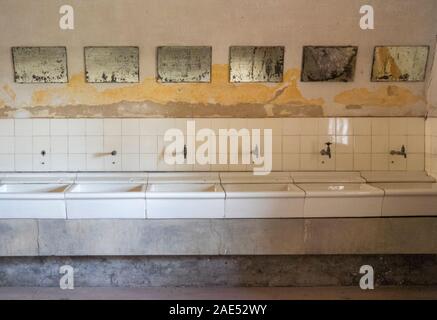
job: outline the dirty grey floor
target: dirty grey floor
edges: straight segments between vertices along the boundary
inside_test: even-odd
[[[165,300],[169,299],[200,300],[224,300],[255,300],[259,299],[288,300],[303,299],[301,300],[315,299],[326,300],[349,299],[428,299],[437,300],[437,287],[433,286],[425,287],[378,287],[373,290],[362,290],[357,287],[252,287],[236,287],[186,288],[171,287],[147,288],[87,288],[83,287],[72,290],[63,290],[51,287],[40,288],[32,287],[0,287],[0,300],[15,300],[19,299],[28,300],[32,299],[39,300],[79,299],[106,300],[123,300],[127,299],[140,300]]]

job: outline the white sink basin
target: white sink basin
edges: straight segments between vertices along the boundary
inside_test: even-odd
[[[146,218],[145,184],[123,183],[108,183],[96,184],[86,183],[84,184],[76,184],[69,188],[66,193],[67,211],[67,219],[115,218]]]
[[[167,184],[184,183],[182,184],[207,183],[213,184],[216,183],[220,183],[219,173],[215,172],[207,173],[209,172],[161,172],[157,173],[149,173],[148,184],[156,184],[160,183]]]
[[[437,183],[402,183],[379,183],[371,184],[385,191],[385,196],[383,201],[382,212],[382,216],[416,216],[427,215],[425,216],[437,215]]]
[[[320,184],[299,184],[298,186],[306,192],[304,212],[304,217],[351,217],[374,216],[381,216],[382,200],[384,195],[383,191],[370,185],[350,183],[346,184]]]
[[[222,185],[226,193],[225,208],[225,218],[270,218],[303,217],[304,201],[305,193],[295,185],[287,184],[239,184],[234,183]]]
[[[361,173],[367,182],[376,182],[380,183],[389,182],[435,182],[435,179],[427,174],[425,171],[370,171],[366,171]]]
[[[165,184],[160,183],[156,184],[149,184],[146,192],[147,210],[147,218],[224,218],[224,203],[225,193],[219,184],[195,183],[185,184],[180,183],[176,184]]]
[[[241,184],[258,183],[267,183],[265,184],[274,183],[284,183],[282,184],[292,183],[292,180],[288,172],[272,172],[266,175],[255,175],[251,172],[224,172],[220,174],[220,179],[223,184],[237,183]]]
[[[92,183],[96,184],[96,183],[100,184],[105,183],[130,183],[143,184],[147,183],[147,174],[142,172],[133,172],[125,173],[121,172],[109,173],[92,173],[87,172],[87,173],[77,173],[76,183]]]
[[[367,182],[361,176],[360,172],[291,172],[290,175],[294,183],[362,183]]]
[[[2,183],[19,184],[17,183],[25,184],[23,183],[37,184],[41,183],[67,184],[73,183],[76,177],[76,173],[9,173],[4,175],[1,179]]]
[[[65,191],[69,185],[67,184],[28,184],[4,184],[0,185],[0,218],[32,218],[41,219],[45,218],[54,219],[66,219],[66,212],[64,194]]]

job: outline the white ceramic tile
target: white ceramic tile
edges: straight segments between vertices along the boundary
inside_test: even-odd
[[[408,119],[406,118],[390,118],[389,121],[389,134],[392,135],[406,135],[407,133],[408,123]]]
[[[100,155],[92,154],[87,154],[86,157],[86,165],[87,171],[104,171],[104,161],[105,157]]]
[[[336,136],[335,139],[335,152],[338,154],[350,154],[354,152],[354,136]]]
[[[354,154],[354,170],[361,171],[370,171],[372,168],[372,158],[370,153],[368,154]]]
[[[50,148],[50,136],[34,136],[33,139],[33,153],[36,154],[40,154],[40,153],[44,152],[47,154],[51,153]]]
[[[195,127],[196,132],[202,129],[211,129],[211,119],[205,118],[193,118],[195,119],[191,119],[194,121]],[[173,129],[175,126],[175,125],[174,120],[171,126]]]
[[[236,129],[238,130],[242,128],[247,128],[248,126],[247,119],[243,118],[233,118],[229,119],[229,129]]]
[[[68,135],[71,136],[84,136],[86,133],[86,128],[85,119],[68,119]]]
[[[43,156],[39,154],[34,154],[33,157],[33,171],[50,171],[51,169],[51,157],[52,156],[48,155]]]
[[[86,153],[86,140],[85,136],[69,136],[68,141],[68,148],[69,154],[82,154]]]
[[[68,169],[68,154],[51,154],[51,170],[54,171],[67,171]]]
[[[86,135],[94,136],[103,135],[104,129],[104,123],[103,119],[86,119]]]
[[[216,135],[219,135],[220,134],[220,130],[227,130],[229,126],[229,119],[225,118],[214,118],[216,119],[211,119],[211,127],[214,131]],[[184,132],[186,132],[186,127],[185,123],[184,125],[176,123],[175,127],[179,128]]]
[[[272,131],[272,135],[277,136],[282,135],[282,119],[278,118],[268,118],[264,119],[264,129],[271,129]]]
[[[104,157],[104,167],[105,171],[122,171],[122,161],[121,154],[117,154],[116,156],[112,156],[112,155]]]
[[[319,158],[318,154],[300,154],[300,170],[307,171],[313,170],[317,170],[318,168],[318,164]]]
[[[353,154],[336,154],[335,161],[335,169],[339,171],[348,171],[353,170],[354,166],[354,158]]]
[[[112,151],[116,151],[119,155],[121,153],[122,149],[122,137],[120,136],[104,136],[104,153],[111,153]]]
[[[283,153],[294,154],[298,154],[300,151],[300,137],[298,136],[283,136],[282,139],[282,149]]]
[[[15,136],[32,136],[33,134],[33,123],[31,119],[16,119],[14,125],[15,132]]]
[[[317,170],[324,171],[331,171],[335,170],[335,159],[336,157],[334,156],[330,158],[329,158],[326,156],[318,155],[318,165]]]
[[[71,152],[68,156],[68,170],[71,171],[82,171],[86,170],[86,154],[71,154]]]
[[[424,170],[425,158],[424,160],[424,155],[423,153],[421,154],[409,154],[407,158],[407,170],[412,171],[422,171]]]
[[[349,136],[354,134],[353,127],[352,119],[350,118],[336,118],[336,135],[345,136]]]
[[[427,120],[430,121],[431,132],[429,133],[433,136],[437,136],[437,118],[431,118]]]
[[[389,158],[389,170],[394,171],[402,171],[407,169],[407,159],[402,156],[396,155],[390,155]]]
[[[86,153],[103,153],[104,151],[104,140],[103,136],[87,136],[86,139]]]
[[[299,135],[301,131],[300,126],[300,119],[296,118],[283,118],[282,121],[282,134],[285,135]]]
[[[408,127],[407,130],[407,134],[410,135],[424,135],[425,129],[425,122],[423,118],[408,118],[407,123]]]
[[[153,171],[157,169],[157,155],[155,154],[140,154],[140,170],[145,171]]]
[[[121,119],[104,119],[104,123],[103,125],[104,131],[104,135],[121,135],[122,131],[122,124]]]
[[[364,136],[371,135],[372,133],[372,122],[371,118],[352,118],[352,123],[353,131],[355,136],[359,136],[364,135]]]
[[[318,131],[318,125],[319,119],[315,118],[301,118],[300,121],[300,135],[317,135]]]
[[[389,149],[389,137],[387,136],[372,136],[372,153],[387,153],[388,155]]]
[[[139,154],[139,136],[123,136],[122,139],[122,153],[127,154],[135,154],[133,153]]]
[[[372,137],[370,136],[360,135],[362,136],[354,136],[354,153],[361,154],[370,154],[372,149],[371,148]]]
[[[67,136],[69,131],[68,126],[68,119],[50,119],[50,135],[53,136]]]
[[[402,145],[406,147],[408,153],[407,138],[407,136],[389,136],[389,150],[401,150]]]
[[[18,171],[32,171],[33,167],[33,156],[30,154],[16,154],[15,157],[15,170]]]
[[[153,154],[158,152],[157,140],[157,136],[140,136],[139,147],[140,145],[140,153],[145,154]]]
[[[168,128],[174,126],[174,122],[173,119],[140,119],[140,135],[162,135],[167,129]]]
[[[320,152],[319,143],[319,137],[317,136],[301,136],[300,139],[300,153],[308,153],[306,154],[312,153],[316,153]]]
[[[122,170],[125,171],[136,171],[140,170],[139,155],[140,154],[123,154],[122,157]]]
[[[424,135],[419,135],[415,136],[411,135],[412,136],[407,136],[407,153],[424,153],[425,151]]]
[[[372,121],[372,135],[382,136],[383,135],[388,135],[389,133],[389,118],[373,118]]]
[[[336,118],[319,118],[318,121],[317,129],[318,135],[335,135],[336,129],[336,125],[339,123],[336,123]]]
[[[14,136],[14,119],[0,119],[0,136]]]
[[[320,154],[320,152],[322,149],[326,149],[327,147],[326,143],[330,142],[331,143],[330,147],[331,151],[331,154],[334,155],[336,151],[335,136],[319,136],[318,143],[319,144],[317,148],[316,153]]]
[[[15,151],[15,141],[14,137],[12,137],[0,136],[0,154],[13,154]]]
[[[283,168],[284,171],[288,171],[299,170],[300,168],[300,158],[299,154],[283,154],[283,158],[282,162]]]
[[[140,134],[139,123],[139,119],[122,119],[122,135],[126,135],[129,136],[134,135],[138,135]]]
[[[15,169],[15,159],[14,154],[0,154],[0,171],[14,171]]]
[[[32,122],[33,122],[32,129],[32,134],[35,136],[46,136],[50,135],[50,123],[49,119],[33,119]]]
[[[379,171],[383,171],[388,170],[389,166],[389,155],[387,154],[372,154],[372,169],[370,170]]]
[[[20,137],[15,137],[15,153],[20,154],[31,154],[33,151],[33,139],[31,136],[27,137],[23,137],[19,136]]]
[[[68,136],[51,136],[50,139],[50,152],[53,154],[67,154],[68,152]]]

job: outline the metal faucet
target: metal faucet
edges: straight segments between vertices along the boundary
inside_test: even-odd
[[[324,143],[327,145],[326,149],[322,149],[320,152],[321,155],[327,155],[331,160],[331,150],[330,145],[333,143],[329,142]]]
[[[391,150],[390,153],[392,155],[400,155],[404,157],[404,158],[408,158],[407,157],[406,149],[404,145],[403,144],[400,151],[396,150]]]

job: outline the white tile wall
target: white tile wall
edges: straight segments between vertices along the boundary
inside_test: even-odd
[[[196,129],[211,128],[217,135],[219,129],[272,129],[273,137],[273,170],[423,170],[426,162],[427,170],[437,173],[437,119],[429,119],[425,122],[422,118],[311,118],[255,119],[226,118],[214,119],[49,119],[0,119],[0,171],[132,171],[145,170],[149,171],[162,170],[230,170],[234,171],[252,170],[253,165],[231,165],[225,164],[167,165],[163,159],[163,151],[167,143],[163,139],[165,131],[170,128],[179,128],[185,133],[187,120],[195,120]],[[325,147],[325,142],[333,142],[331,159],[320,155],[320,150]],[[406,148],[408,155],[406,159],[400,156],[390,156],[390,149],[400,149],[403,144]],[[113,151],[117,152],[116,156],[109,155]],[[262,151],[264,146],[262,140],[260,146]],[[41,151],[46,151],[45,155],[41,156]]]

